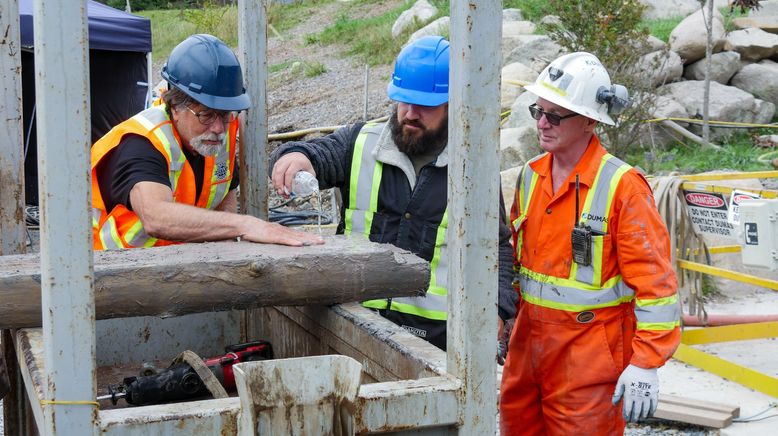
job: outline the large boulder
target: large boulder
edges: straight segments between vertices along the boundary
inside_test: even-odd
[[[510,168],[500,172],[501,184],[501,191],[506,209],[509,212],[513,202],[516,183],[522,166],[515,166],[517,167]]]
[[[669,43],[671,50],[675,51],[683,60],[685,64],[694,62],[704,57],[706,52],[707,40],[707,34],[704,18],[701,9],[681,21],[672,31],[669,38]],[[712,36],[714,53],[720,51],[725,43],[724,37],[725,33],[723,17],[719,11],[714,9]]]
[[[681,78],[683,71],[683,64],[679,55],[672,51],[662,50],[658,50],[645,55],[640,58],[633,69],[633,73],[647,86],[654,88],[663,84],[677,81]]]
[[[519,95],[525,91],[523,87],[514,82],[532,83],[536,78],[539,73],[518,62],[515,62],[503,67],[501,73],[501,109],[506,109],[511,107]]]
[[[502,21],[502,38],[511,37],[515,37],[521,35],[529,35],[534,33],[536,29],[536,25],[530,21]]]
[[[553,60],[565,53],[563,48],[546,35],[519,35],[516,40],[516,46],[509,52],[503,51],[503,66],[515,62],[520,62],[534,70],[540,72]]]
[[[541,151],[539,147],[537,132],[536,128],[534,127],[509,128],[500,130],[500,171],[520,165],[535,156]]]
[[[756,61],[771,57],[778,53],[778,35],[772,34],[756,28],[750,28],[731,32],[726,38],[728,50],[736,51],[741,54],[741,59],[748,61]]]
[[[772,61],[774,60],[765,59],[760,61],[759,60],[758,64],[771,68],[778,74],[778,62]]]
[[[521,10],[513,8],[507,8],[502,10],[502,17],[503,21],[519,21],[523,20],[523,15]]]
[[[711,56],[711,70],[710,79],[723,84],[727,84],[734,74],[741,68],[740,61],[740,54],[733,51],[725,51],[716,53]],[[684,71],[684,78],[691,80],[705,80],[706,57],[687,66]]]
[[[696,0],[640,0],[640,2],[646,6],[642,16],[643,20],[650,20],[681,17],[685,17],[700,9],[700,3]]]
[[[766,124],[771,122],[776,112],[776,105],[770,102],[763,100],[759,99],[755,99],[754,118],[752,122],[758,124]]]
[[[731,85],[747,92],[758,98],[772,103],[778,105],[778,74],[775,68],[767,65],[759,64],[754,63],[744,67],[731,79]]]
[[[758,28],[767,32],[775,34],[778,33],[778,16],[765,16],[763,17],[738,17],[733,19],[732,22],[733,26],[739,29]]]
[[[728,86],[715,82],[710,82],[710,91],[709,116],[710,120],[748,123],[761,122],[770,110],[774,112],[775,106],[768,102],[760,103],[749,93],[733,86]],[[664,85],[657,90],[660,95],[664,95],[683,105],[690,118],[703,118],[704,81],[685,81]],[[710,130],[714,138],[729,134],[733,129],[714,129]],[[700,125],[691,125],[689,130],[698,134],[702,131]]]
[[[508,118],[503,127],[506,128],[518,128],[527,127],[536,128],[536,121],[531,116],[528,109],[529,106],[537,101],[537,96],[529,92],[523,92],[515,101],[511,107],[511,113]]]
[[[504,61],[507,57],[515,48],[524,43],[526,35],[532,35],[536,28],[534,23],[527,21],[502,21],[502,29],[501,48],[502,58]]]
[[[402,12],[393,25],[391,30],[393,38],[397,38],[402,33],[418,23],[422,24],[427,22],[438,13],[437,8],[432,5],[426,0],[418,0],[412,7]]]
[[[670,97],[652,94],[643,96],[639,95],[635,96],[634,105],[651,105],[650,109],[651,117],[656,119],[673,118],[688,118],[689,115],[684,106],[671,98]],[[648,149],[663,149],[677,140],[676,134],[671,131],[657,122],[644,123],[640,126],[638,142]],[[683,127],[688,126],[688,123],[680,121],[674,121]]]
[[[763,0],[759,2],[759,9],[750,9],[748,16],[751,17],[761,17],[778,16],[778,0]]]
[[[412,34],[406,44],[406,45],[411,43],[425,36],[447,34],[449,30],[450,21],[450,17],[446,16],[445,17],[441,17],[430,23]]]

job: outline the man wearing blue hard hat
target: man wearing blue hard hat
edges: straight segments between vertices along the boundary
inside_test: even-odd
[[[241,68],[237,58],[230,48],[215,36],[200,34],[191,36],[175,47],[161,73],[169,86],[160,104],[147,109],[118,125],[95,143],[91,151],[93,223],[94,250],[160,246],[191,241],[208,241],[242,238],[248,241],[292,245],[304,245],[324,242],[321,238],[261,220],[253,216],[236,214],[237,200],[235,190],[238,185],[236,161],[238,113],[249,108],[250,100],[244,89]]]
[[[439,36],[428,36],[417,40],[404,48],[396,59],[394,71],[387,90],[389,98],[397,103],[387,123],[361,123],[344,127],[329,135],[306,142],[289,142],[282,145],[271,155],[272,181],[279,194],[292,191],[292,182],[299,171],[315,174],[322,189],[339,187],[344,202],[338,233],[365,235],[375,242],[389,243],[412,252],[430,262],[431,280],[425,296],[363,301],[364,306],[377,310],[381,315],[440,348],[446,349],[447,291],[447,168],[450,157],[447,149],[448,119],[449,42]],[[501,321],[496,331],[502,332],[502,321],[514,318],[517,294],[512,288],[512,252],[509,241],[511,231],[501,223],[500,234],[499,314]]]

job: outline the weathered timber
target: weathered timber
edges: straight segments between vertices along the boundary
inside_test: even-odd
[[[147,249],[96,252],[94,262],[96,319],[139,316],[171,317],[192,313],[270,306],[330,304],[380,298],[422,295],[429,282],[429,266],[427,262],[408,252],[387,244],[376,244],[361,238],[327,237],[325,245],[304,247],[290,247],[242,242],[227,242],[179,245]],[[41,326],[40,285],[40,257],[36,254],[3,256],[0,272],[0,329]]]

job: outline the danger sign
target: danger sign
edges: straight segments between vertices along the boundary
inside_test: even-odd
[[[687,205],[688,215],[695,229],[699,233],[703,233],[734,238],[734,227],[728,220],[728,209],[726,201],[723,194],[715,193],[688,191],[684,191],[684,197]]]

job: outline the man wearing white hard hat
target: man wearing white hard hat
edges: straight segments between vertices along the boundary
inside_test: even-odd
[[[608,73],[596,56],[581,51],[556,58],[527,89],[538,97],[528,110],[537,122],[540,147],[546,152],[524,165],[519,177],[511,213],[515,253],[514,264],[518,279],[513,283],[520,295],[517,319],[511,338],[501,386],[501,431],[502,435],[581,434],[611,435],[624,433],[625,421],[633,421],[653,415],[658,399],[657,369],[671,357],[680,340],[677,282],[671,262],[668,232],[656,208],[650,186],[639,172],[606,151],[595,132],[598,123],[614,125],[614,119],[629,103],[626,87],[612,84]]]

